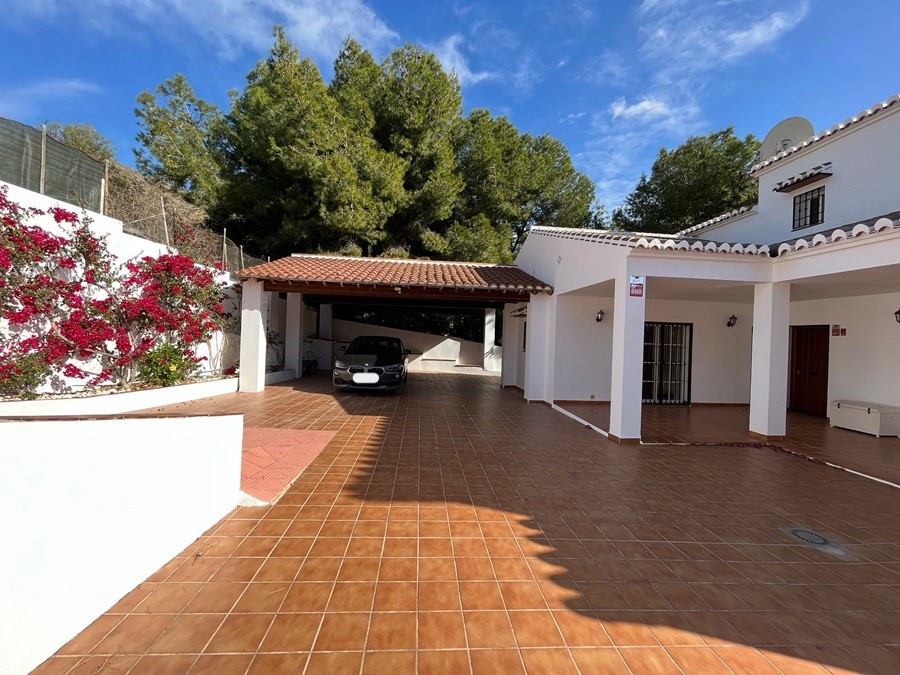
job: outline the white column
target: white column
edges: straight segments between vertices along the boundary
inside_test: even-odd
[[[511,318],[510,314],[518,306],[514,304],[506,304],[504,310],[503,337],[505,357],[501,357],[501,386],[515,386],[517,379],[518,353],[521,348],[522,339],[521,334],[522,319]]]
[[[535,294],[529,304],[527,324],[525,370],[525,399],[529,401],[545,401],[552,404],[554,388],[554,369],[555,345],[556,295]]]
[[[266,305],[262,281],[243,281],[241,317],[240,367],[239,378],[239,391],[244,392],[255,393],[263,391],[265,384],[267,346],[265,336]]]
[[[495,345],[496,323],[496,309],[485,309],[484,324],[483,370],[490,372],[499,372],[501,369],[501,363],[498,357],[499,348]]]
[[[754,292],[750,410],[750,430],[752,434],[769,439],[783,438],[786,433],[787,390],[789,359],[790,283],[768,283],[755,285]]]
[[[285,314],[285,368],[294,370],[297,377],[302,377],[303,342],[304,332],[304,308],[303,297],[301,293],[288,293]]]
[[[318,337],[327,340],[332,340],[332,325],[333,321],[332,306],[331,304],[321,304],[319,307],[319,316]]]
[[[639,297],[630,295],[629,276],[620,274],[616,277],[613,316],[612,368],[610,398],[610,438],[619,441],[639,441],[641,434],[642,378],[646,283],[643,284],[643,293]]]

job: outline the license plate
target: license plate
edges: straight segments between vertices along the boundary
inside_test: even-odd
[[[359,384],[375,384],[379,382],[379,375],[376,373],[357,373],[353,375],[353,382]]]

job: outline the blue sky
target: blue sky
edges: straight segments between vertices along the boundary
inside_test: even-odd
[[[620,204],[642,172],[648,172],[660,146],[675,147],[689,136],[733,125],[740,134],[752,132],[761,137],[781,118],[805,115],[819,132],[900,91],[897,42],[900,4],[887,0],[721,0],[710,2],[687,0],[600,1],[578,0],[493,0],[445,2],[398,0],[4,0],[0,27],[0,59],[6,66],[0,78],[0,115],[38,126],[44,120],[91,123],[116,143],[121,161],[133,163],[135,96],[182,71],[201,97],[225,107],[228,89],[241,89],[247,73],[271,46],[271,25],[281,23],[300,50],[318,62],[327,81],[342,39],[350,33],[379,58],[408,40],[430,48],[461,77],[465,110],[481,106],[509,117],[521,130],[555,135],[566,143],[576,165],[596,182],[598,200],[610,208]]]

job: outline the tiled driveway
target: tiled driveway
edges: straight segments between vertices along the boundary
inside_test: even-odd
[[[454,673],[743,672],[896,672],[900,659],[900,493],[889,487],[771,450],[725,447],[619,447],[545,406],[524,403],[517,393],[499,390],[496,379],[481,376],[414,376],[404,396],[333,395],[316,379],[268,388],[262,395],[234,395],[176,408],[189,411],[246,412],[248,426],[333,430],[336,437],[276,506],[239,509],[121,601],[38,670],[42,672],[277,673],[437,672]],[[842,545],[842,557],[802,545],[781,530],[792,525],[813,529]]]

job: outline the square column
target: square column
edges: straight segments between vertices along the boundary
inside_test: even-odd
[[[506,387],[516,386],[517,380],[518,353],[521,349],[522,342],[521,329],[523,321],[510,316],[516,305],[507,303],[504,307],[504,315],[503,338],[505,355],[501,357],[501,386]]]
[[[303,339],[305,331],[304,322],[304,308],[303,297],[301,293],[288,293],[287,298],[285,316],[285,368],[295,371],[297,378],[302,377]]]
[[[640,442],[641,433],[642,383],[646,282],[640,297],[630,295],[629,275],[616,276],[613,317],[612,370],[611,374],[609,438],[617,442]]]
[[[751,435],[766,440],[783,440],[786,432],[787,390],[789,359],[790,283],[767,283],[754,285],[754,294],[749,428]]]
[[[538,401],[553,402],[554,384],[555,339],[556,335],[556,314],[557,300],[555,295],[535,294],[529,304],[527,324],[524,387],[525,399],[529,401]]]
[[[501,368],[501,360],[498,355],[499,349],[495,344],[496,324],[496,309],[485,309],[484,328],[483,370],[490,372],[500,372]]]
[[[241,312],[241,330],[239,388],[240,392],[257,393],[263,391],[265,386],[267,344],[265,335],[266,309],[265,294],[262,281],[243,281]]]

